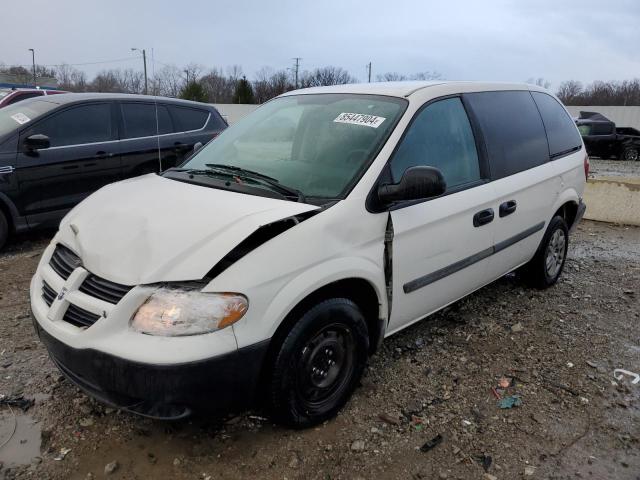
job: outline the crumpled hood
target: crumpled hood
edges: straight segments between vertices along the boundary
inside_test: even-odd
[[[294,215],[319,208],[312,205],[244,194],[188,184],[151,174],[110,185],[91,195],[67,215],[60,226],[59,239],[75,250],[81,257],[85,268],[103,278],[126,285],[146,284],[162,281],[176,281],[200,279],[226,254],[260,226]]]

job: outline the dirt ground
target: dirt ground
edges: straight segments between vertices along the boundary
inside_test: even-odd
[[[611,177],[640,177],[640,161],[605,160],[594,158],[590,158],[590,177],[594,178]]]
[[[152,421],[107,408],[86,397],[58,373],[34,335],[28,314],[28,285],[48,234],[17,238],[0,256],[0,445],[10,438],[9,443],[0,449],[0,478],[71,479],[107,478],[120,479],[174,478],[179,479],[257,478],[352,479],[520,479],[640,479],[640,386],[612,377],[616,367],[640,373],[640,229],[585,221],[573,236],[566,268],[558,285],[544,292],[526,288],[511,274],[440,313],[386,340],[381,351],[373,357],[359,390],[337,418],[317,428],[298,432],[274,426],[258,410],[223,420],[197,418],[177,423]],[[14,398],[19,394],[36,401],[25,413],[17,406],[2,406],[2,394]],[[492,388],[507,402],[517,394],[521,405],[501,409]],[[502,376],[510,386],[498,388]],[[109,463],[114,472],[104,473]]]

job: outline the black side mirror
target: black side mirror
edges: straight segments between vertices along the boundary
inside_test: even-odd
[[[50,140],[48,136],[41,134],[35,134],[28,137],[24,140],[24,145],[25,149],[29,152],[35,152],[41,149],[46,149],[50,147]]]
[[[378,186],[378,197],[380,202],[385,205],[400,201],[420,200],[435,197],[443,194],[446,190],[446,183],[440,170],[434,167],[421,166],[407,168],[398,184],[386,184]]]

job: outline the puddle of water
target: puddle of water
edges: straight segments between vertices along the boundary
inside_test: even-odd
[[[2,447],[0,447],[0,462],[9,467],[20,465],[30,464],[33,459],[40,456],[41,438],[41,429],[39,424],[31,417],[14,408],[13,410],[15,417],[8,408],[3,408],[0,412],[0,445],[4,444],[10,436],[12,438]],[[15,433],[11,435],[14,430],[15,425]]]

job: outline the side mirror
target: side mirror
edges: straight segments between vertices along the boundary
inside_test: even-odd
[[[196,144],[195,142],[193,149],[193,153],[194,153],[201,149],[203,146],[202,142],[197,142]]]
[[[398,184],[387,184],[378,186],[378,197],[380,202],[385,205],[400,201],[420,200],[435,197],[443,194],[446,190],[446,183],[440,170],[434,167],[421,166],[407,168]]]
[[[25,149],[29,152],[35,152],[41,149],[46,149],[50,147],[50,140],[48,136],[41,134],[35,134],[28,137],[24,140],[24,145]]]

